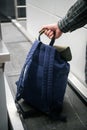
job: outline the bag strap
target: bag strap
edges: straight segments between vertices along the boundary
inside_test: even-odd
[[[35,51],[40,43],[40,41],[36,40],[33,44],[27,56],[25,64],[27,64],[27,63],[32,57]]]
[[[32,57],[35,51],[40,43],[37,39],[32,46],[29,52],[28,53],[28,54],[23,67],[18,81],[16,83],[17,87],[18,85],[17,89],[20,89],[20,94],[21,92],[22,93],[24,85],[24,78],[26,74],[27,70],[31,64],[32,60]],[[18,93],[16,97],[19,97],[17,99],[19,100],[20,99],[20,95],[22,94],[18,95]],[[29,61],[30,61],[30,62],[29,63]],[[27,69],[27,67],[28,67],[28,68]],[[21,87],[20,88],[20,86],[21,86]]]
[[[42,87],[42,99],[46,101],[47,101],[47,102],[49,106],[50,108],[52,104],[52,99],[53,101],[52,96],[53,88],[52,90],[53,86],[53,67],[54,61],[55,49],[49,46],[46,46],[45,50],[44,63],[43,67],[44,66],[43,72]]]
[[[26,61],[25,61],[24,67],[23,67],[23,70],[25,70],[26,65],[28,65],[28,68],[30,65],[32,60],[32,57],[40,42],[37,39],[32,46],[27,56]],[[23,72],[24,73],[24,71]],[[30,62],[29,61],[30,61]],[[28,63],[29,63],[29,64]]]
[[[57,112],[54,105],[53,107],[53,87],[54,89],[53,82],[53,75],[54,61],[55,53],[55,49],[51,47],[46,47],[45,55],[44,60],[45,64],[44,62],[44,74],[43,79],[44,77],[43,83],[44,81],[43,86],[44,84],[43,89],[46,91],[41,91],[46,93],[44,94],[43,92],[44,99],[48,98],[47,99],[47,103],[50,111],[49,112],[49,117],[53,120],[59,120],[65,122],[67,121],[67,116],[65,115],[61,115],[62,106],[61,108],[61,105],[59,109]],[[47,97],[45,97],[46,95],[47,93]]]
[[[53,101],[53,95],[52,97],[53,93],[53,74],[54,64],[54,60],[55,56],[54,58],[55,54],[55,49],[51,47],[50,50],[50,55],[48,69],[48,80],[47,87],[48,85],[47,90],[47,96],[48,102],[51,108]],[[47,53],[47,52],[46,51],[46,53]]]
[[[49,60],[50,52],[48,46],[46,47],[45,45],[44,57],[43,68],[43,72],[42,85],[42,95],[41,93],[42,97],[42,101],[43,99],[46,103],[47,101],[47,86],[48,74],[48,70]],[[48,52],[48,53],[47,54],[47,52]]]

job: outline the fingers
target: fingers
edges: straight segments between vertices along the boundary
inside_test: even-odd
[[[44,34],[45,32],[45,35],[51,39],[52,39],[53,35],[54,37],[54,32],[53,31],[49,29],[45,29]]]
[[[51,39],[53,38],[54,34],[55,31],[55,39],[59,38],[62,34],[61,30],[60,29],[57,24],[50,24],[48,25],[43,26],[41,30],[44,30],[44,34]]]
[[[52,26],[53,25],[48,24],[50,25],[44,25],[40,31],[44,30],[44,34],[49,38],[51,39],[53,37],[54,33],[52,29],[53,29]]]
[[[54,31],[51,30],[47,28],[42,28],[39,32],[39,33],[43,33],[44,31],[44,33],[48,38],[52,39],[54,35]]]

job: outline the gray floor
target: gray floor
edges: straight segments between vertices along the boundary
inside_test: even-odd
[[[58,121],[53,121],[49,120],[49,118],[44,115],[42,115],[37,117],[25,119],[22,119],[23,124],[26,130],[64,130],[87,130],[87,106],[86,106],[69,86],[67,86],[66,94],[65,95],[64,104],[63,113],[67,115],[67,122],[65,123]],[[10,23],[3,23],[2,26],[3,39],[11,55],[11,59],[10,62],[6,63],[5,68],[5,74],[6,74],[9,85],[12,92],[13,97],[15,98],[16,91],[16,87],[15,83],[17,80],[19,76],[23,65],[26,57],[27,53],[31,46],[31,43],[27,42],[27,41],[21,33]],[[24,26],[27,24],[24,22],[22,22],[23,26]]]

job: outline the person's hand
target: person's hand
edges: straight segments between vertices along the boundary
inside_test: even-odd
[[[59,38],[62,34],[62,33],[57,24],[51,24],[47,25],[44,25],[40,31],[43,30],[44,30],[44,34],[50,38],[51,40],[54,35],[54,31],[55,33],[55,39]]]

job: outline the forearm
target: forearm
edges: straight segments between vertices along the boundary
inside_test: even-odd
[[[87,23],[87,0],[78,0],[69,10],[65,17],[61,20],[58,22],[58,26],[62,32],[66,33],[66,32],[70,31],[70,32],[75,30],[83,26]]]

